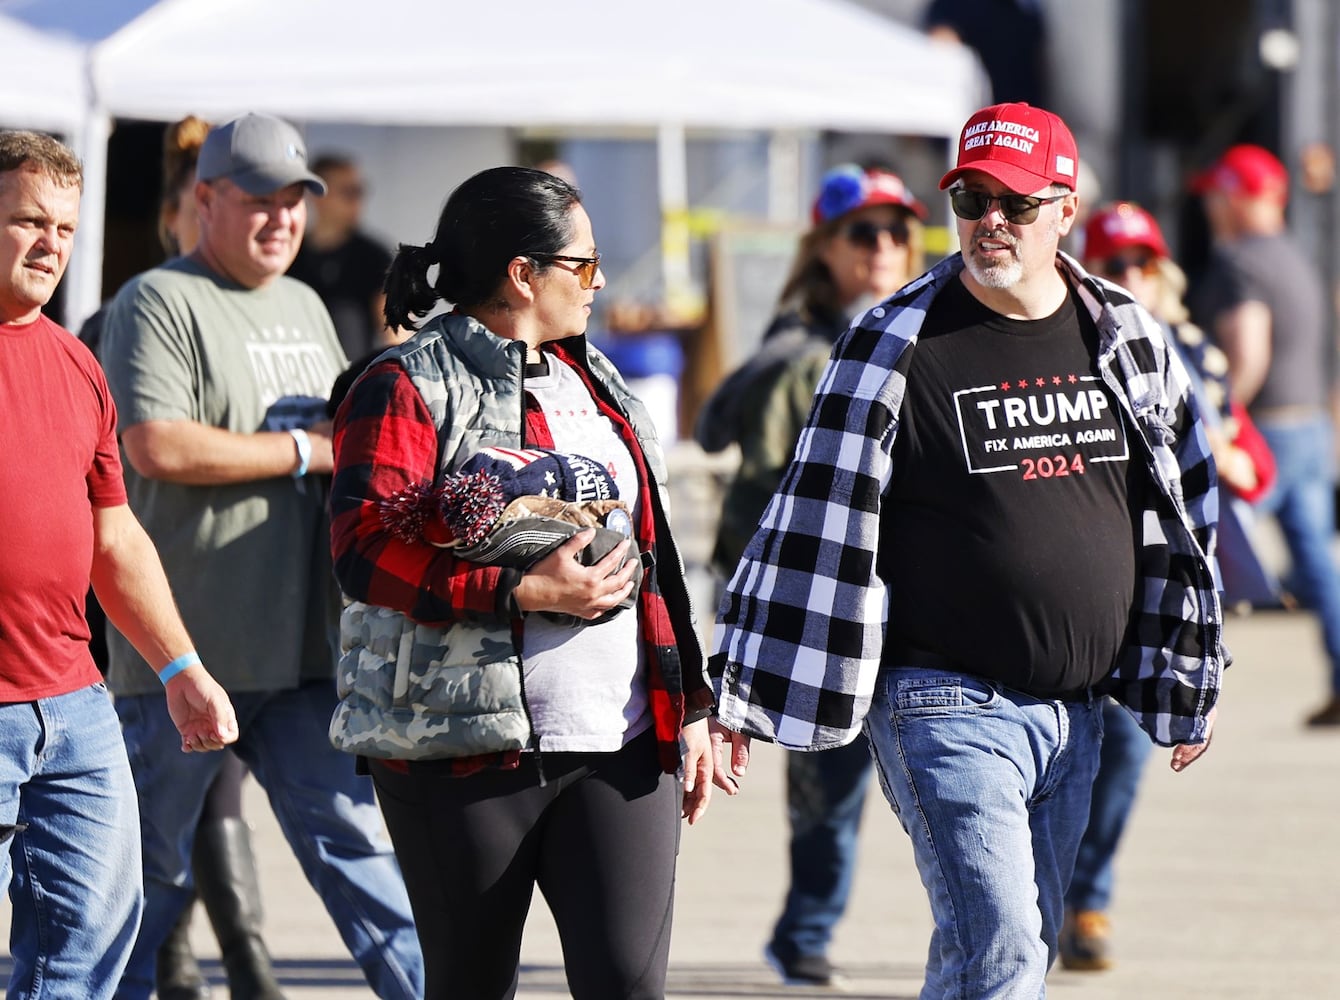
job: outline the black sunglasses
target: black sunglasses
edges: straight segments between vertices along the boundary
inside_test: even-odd
[[[1069,197],[1065,194],[1042,198],[1027,195],[1009,194],[993,196],[981,191],[958,188],[949,192],[952,211],[956,216],[967,221],[978,221],[986,215],[992,202],[997,203],[1003,216],[1010,224],[1027,225],[1036,221],[1042,206]]]
[[[1149,253],[1136,253],[1132,254],[1120,254],[1110,258],[1103,262],[1101,270],[1104,275],[1111,278],[1122,278],[1131,268],[1135,268],[1146,275],[1150,275],[1156,270],[1157,262],[1155,256]]]
[[[843,232],[846,239],[854,245],[866,249],[877,249],[880,233],[887,233],[895,244],[906,245],[910,236],[906,222],[900,219],[883,225],[867,220],[855,221],[848,225]]]
[[[601,256],[598,250],[592,257],[583,257],[543,254],[530,255],[535,259],[553,262],[570,262],[579,265],[574,268],[562,268],[570,271],[578,276],[580,287],[585,290],[590,289],[594,283],[596,274],[600,266]]]

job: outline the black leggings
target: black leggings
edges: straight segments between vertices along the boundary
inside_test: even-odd
[[[560,936],[569,990],[576,1000],[661,1000],[665,990],[681,800],[679,781],[659,768],[654,737],[647,731],[616,753],[543,753],[546,786],[540,787],[532,754],[525,754],[518,769],[452,777],[423,765],[404,775],[374,761],[371,767],[380,806],[407,884],[425,962],[425,1000],[510,1000],[516,993],[522,934],[534,887],[538,885],[554,916]]]
[[[242,817],[242,784],[248,772],[246,765],[230,750],[225,749],[222,753],[223,762],[210,786],[203,805],[200,823]]]

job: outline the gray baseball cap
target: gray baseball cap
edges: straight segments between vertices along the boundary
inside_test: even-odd
[[[228,179],[250,195],[267,195],[300,181],[318,196],[326,194],[326,186],[319,176],[308,169],[305,145],[299,132],[289,123],[268,115],[250,113],[211,129],[201,147],[197,163],[197,178],[202,181]]]

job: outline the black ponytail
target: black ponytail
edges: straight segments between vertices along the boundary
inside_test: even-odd
[[[420,318],[430,313],[441,296],[427,278],[428,267],[437,262],[437,255],[430,246],[400,244],[384,279],[383,289],[386,295],[384,317],[390,329],[410,328]]]

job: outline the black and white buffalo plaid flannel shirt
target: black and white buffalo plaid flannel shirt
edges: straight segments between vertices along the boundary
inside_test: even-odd
[[[857,735],[871,702],[885,633],[887,593],[876,571],[881,505],[893,472],[892,453],[912,350],[932,299],[963,270],[962,256],[955,254],[858,319],[835,347],[790,465],[728,586],[721,608],[709,672],[717,689],[719,722],[733,730],[795,749],[822,749],[846,744]],[[1134,637],[1104,688],[1134,713],[1145,730],[1161,745],[1204,742],[1224,669],[1231,660],[1222,642],[1222,614],[1212,562],[1218,513],[1217,478],[1204,428],[1187,374],[1155,320],[1117,286],[1087,274],[1063,253],[1058,258],[1098,326],[1101,376],[1118,401],[1154,487],[1146,492]]]

